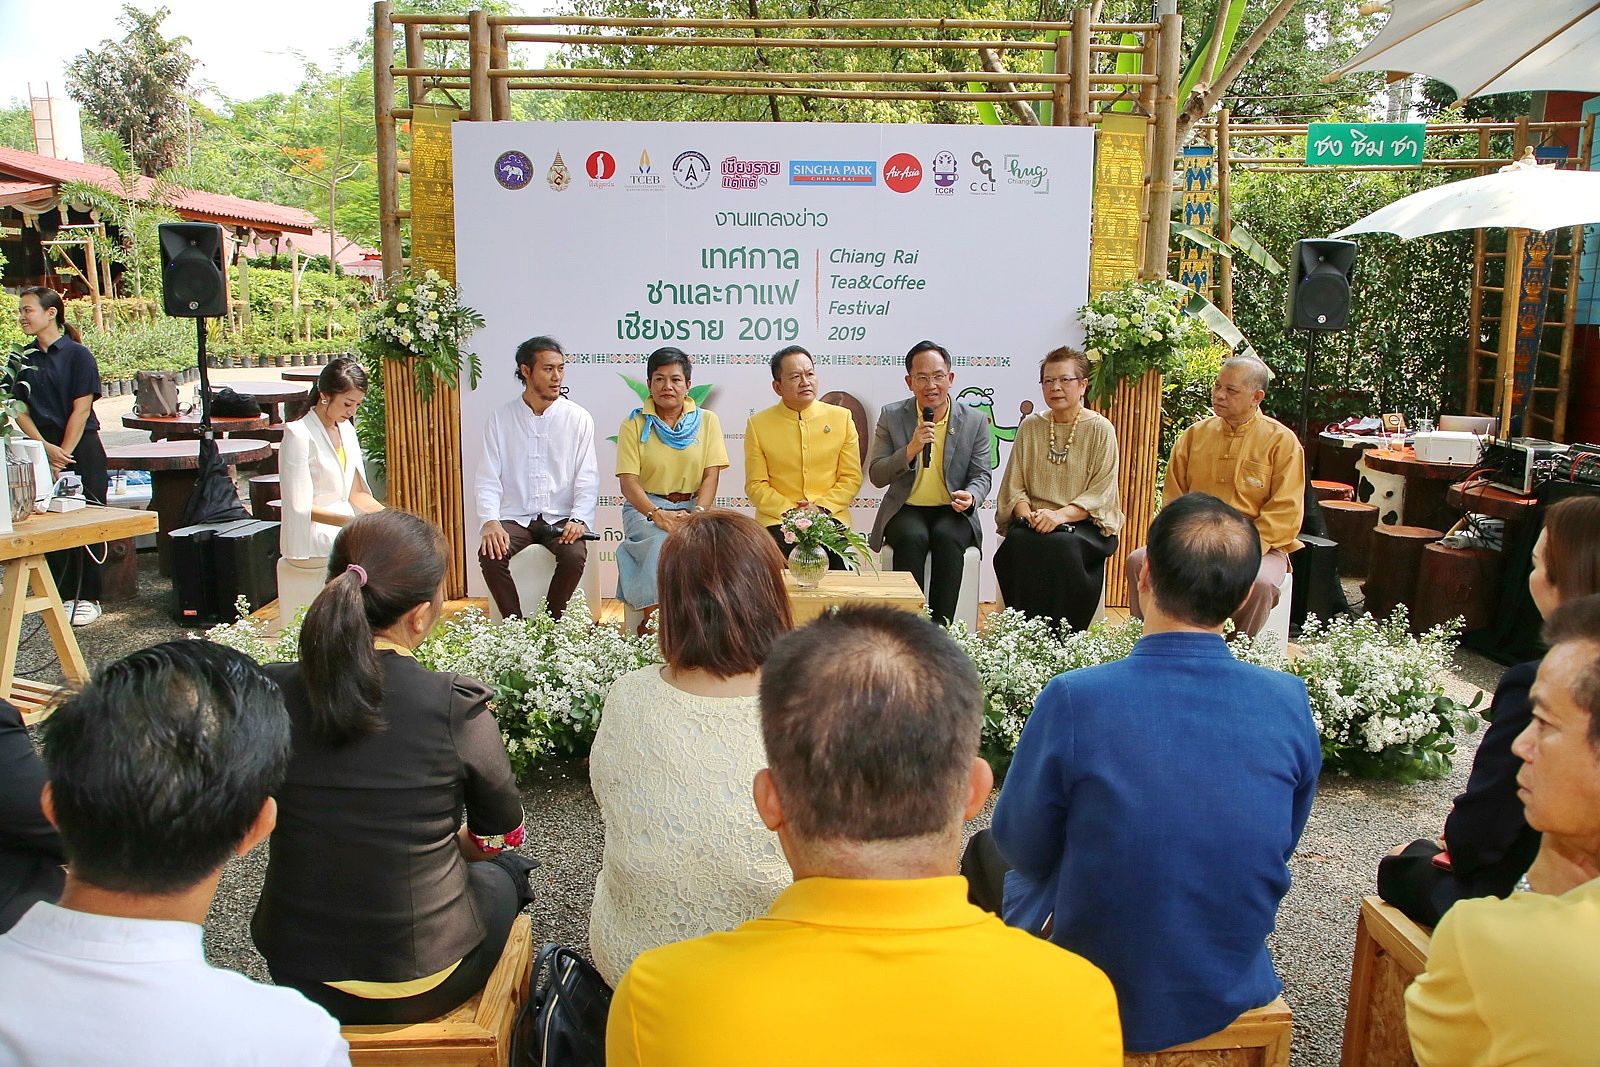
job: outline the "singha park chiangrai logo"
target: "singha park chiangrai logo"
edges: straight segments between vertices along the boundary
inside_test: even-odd
[[[571,175],[558,150],[546,176],[547,183],[551,189],[557,192],[565,191],[572,183]]]
[[[533,180],[534,168],[529,157],[521,151],[511,150],[500,154],[494,163],[494,171],[497,182],[505,189],[516,191],[524,188]]]

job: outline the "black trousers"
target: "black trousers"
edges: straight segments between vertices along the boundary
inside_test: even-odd
[[[509,850],[485,861],[468,864],[468,890],[487,930],[483,941],[463,958],[451,975],[433,989],[409,997],[394,999],[370,999],[349,994],[317,981],[301,981],[268,968],[274,983],[293,988],[326,1010],[343,1025],[395,1025],[430,1021],[461,1005],[482,990],[502,954],[515,918],[533,899],[527,878],[538,862]]]
[[[485,582],[503,617],[522,616],[524,607],[520,602],[520,595],[509,569],[511,557],[535,544],[542,545],[556,557],[556,566],[546,596],[546,608],[553,619],[560,619],[573,593],[579,585],[588,557],[587,542],[581,539],[565,544],[559,542],[566,521],[550,524],[539,518],[535,518],[527,526],[507,519],[499,520],[509,539],[508,551],[498,559],[491,559],[480,546],[478,560]]]
[[[1014,520],[995,555],[994,566],[1005,606],[1070,627],[1074,631],[1086,630],[1094,618],[1104,584],[1104,561],[1116,550],[1118,539],[1101,534],[1091,519],[1060,526],[1046,535],[1035,532],[1024,520]]]
[[[785,541],[781,525],[774,525],[766,528],[786,560],[795,547]],[[827,551],[830,567],[834,570],[847,570],[843,559],[832,551]]]
[[[894,570],[912,574],[926,596],[933,620],[941,625],[948,625],[955,612],[959,597],[965,550],[976,543],[971,521],[965,513],[956,512],[950,506],[923,506],[903,505],[885,526],[884,539],[894,552]],[[924,584],[924,570],[929,570],[929,580]],[[931,570],[927,565],[931,554]]]
[[[62,600],[100,600],[102,590],[102,562],[105,558],[108,546],[104,543],[48,553],[47,560]],[[86,499],[92,503],[104,504],[109,490],[109,479],[105,451],[97,430],[86,429],[72,455],[75,462],[62,473],[75,473],[81,478]],[[40,434],[48,441],[59,446],[64,436],[64,429],[39,425]],[[99,560],[90,554],[91,550],[98,554]]]

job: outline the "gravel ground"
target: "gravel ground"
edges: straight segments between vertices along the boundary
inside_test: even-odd
[[[1377,859],[1396,843],[1438,834],[1452,797],[1462,789],[1479,731],[1458,754],[1455,771],[1446,779],[1413,785],[1362,782],[1324,775],[1306,832],[1291,865],[1295,884],[1281,908],[1271,947],[1295,1016],[1294,1067],[1332,1067],[1338,1063],[1359,898],[1373,891]],[[582,761],[552,767],[529,783],[523,794],[532,845],[527,849],[544,863],[534,876],[538,897],[533,915],[535,939],[563,943],[587,951],[587,918],[603,844],[603,830]],[[266,981],[265,965],[250,941],[248,926],[264,870],[266,849],[259,849],[227,867],[208,922],[207,953],[211,961]],[[168,615],[168,584],[157,576],[152,553],[141,557],[141,599],[131,604],[110,606],[102,621],[77,633],[91,663],[185,633]],[[1503,668],[1474,653],[1459,651],[1447,687],[1458,699],[1469,700],[1480,688],[1491,690]],[[49,658],[48,638],[41,633],[23,645],[23,666]],[[969,830],[988,824],[987,809]],[[47,680],[52,671],[39,669],[34,675]]]

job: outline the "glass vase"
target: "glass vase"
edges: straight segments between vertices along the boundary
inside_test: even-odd
[[[797,545],[792,552],[788,561],[788,568],[793,573],[796,584],[802,588],[815,588],[829,570],[830,562],[826,551],[819,546],[813,545],[809,546]]]

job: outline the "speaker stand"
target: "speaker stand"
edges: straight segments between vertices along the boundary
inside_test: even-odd
[[[1305,331],[1308,336],[1306,361],[1303,374],[1300,419],[1300,435],[1308,457],[1312,451],[1312,443],[1309,433],[1310,426],[1309,419],[1310,388],[1315,366],[1318,330]],[[1310,466],[1308,461],[1307,466],[1307,477],[1310,478]]]
[[[211,406],[208,371],[208,361],[206,347],[206,318],[200,317],[195,319],[197,331],[197,345],[199,370],[202,435],[209,438],[212,434],[212,427],[210,410]]]

